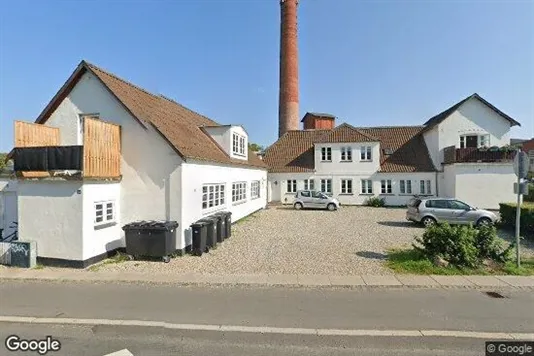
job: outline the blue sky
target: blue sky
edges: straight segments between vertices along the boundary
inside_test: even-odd
[[[85,59],[155,93],[163,94],[222,123],[244,124],[253,142],[270,145],[277,137],[279,34],[279,0],[179,0],[31,1],[0,1],[0,151],[7,151],[12,146],[13,120],[34,120],[81,60]],[[355,126],[394,125],[416,125],[476,91],[502,110],[522,123],[522,128],[513,128],[512,137],[534,138],[534,1],[411,1],[301,0],[299,8],[300,94],[301,117],[306,111],[328,112]]]

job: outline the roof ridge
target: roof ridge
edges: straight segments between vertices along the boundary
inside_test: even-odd
[[[366,133],[362,131],[356,127],[348,123],[344,122],[334,129],[338,129],[343,127],[343,126],[353,130],[365,137],[372,140],[380,141],[378,138]]]
[[[114,74],[93,64],[88,62],[85,60],[81,61],[86,64],[91,70],[97,70],[118,80],[124,83],[151,96],[158,99],[158,95],[154,94],[143,88]]]
[[[424,125],[401,125],[397,126],[382,126],[364,127],[354,127],[357,129],[382,129],[401,128],[423,128],[426,126]]]

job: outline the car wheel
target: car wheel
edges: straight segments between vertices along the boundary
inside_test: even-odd
[[[300,203],[296,203],[295,202],[294,207],[296,210],[301,210],[303,207],[304,206]]]
[[[480,218],[477,223],[477,226],[481,227],[482,226],[491,226],[492,224],[492,223],[491,219],[484,217],[482,218]]]
[[[331,203],[327,205],[327,209],[330,211],[334,211],[336,208],[335,204]]]
[[[433,218],[428,216],[426,217],[425,217],[421,220],[422,224],[426,227],[428,227],[432,226],[436,224],[436,220]]]

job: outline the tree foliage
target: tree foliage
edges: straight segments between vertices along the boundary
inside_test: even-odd
[[[259,152],[263,151],[263,147],[262,146],[255,143],[250,143],[248,144],[249,148],[250,149],[255,152]]]
[[[0,171],[2,171],[6,166],[6,162],[5,162],[7,155],[7,153],[0,153]]]

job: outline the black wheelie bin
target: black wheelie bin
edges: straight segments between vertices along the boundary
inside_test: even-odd
[[[194,255],[201,256],[204,252],[208,252],[207,243],[207,236],[208,222],[201,220],[191,224],[192,232],[192,252]]]
[[[226,231],[225,224],[225,217],[220,213],[216,213],[211,216],[216,219],[217,227],[217,242],[221,244],[224,240]]]
[[[121,228],[125,231],[126,253],[134,258],[137,257],[154,257],[161,258],[166,263],[170,262],[170,257],[176,250],[176,231],[179,224],[175,221],[137,221],[125,225]]]
[[[217,244],[217,226],[218,218],[212,216],[208,216],[198,221],[206,222],[207,224],[207,245],[208,249],[216,248]]]

